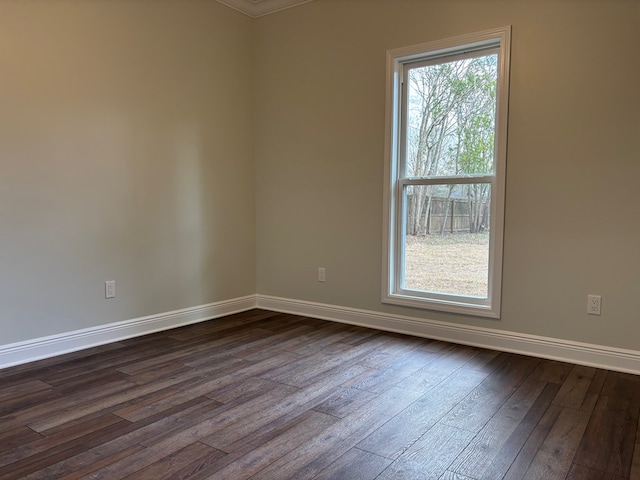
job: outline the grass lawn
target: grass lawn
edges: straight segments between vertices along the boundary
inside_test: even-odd
[[[414,236],[407,236],[406,240],[405,261],[405,288],[415,290],[483,297],[487,296],[488,263],[489,249],[489,233],[473,234],[458,234],[432,235],[418,237]]]

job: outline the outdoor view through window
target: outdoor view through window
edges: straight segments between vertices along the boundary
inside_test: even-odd
[[[498,53],[494,49],[475,53],[405,64],[404,73],[402,157],[400,180],[403,225],[400,258],[401,272],[400,289],[483,298],[488,297],[492,181],[494,176],[494,147]]]

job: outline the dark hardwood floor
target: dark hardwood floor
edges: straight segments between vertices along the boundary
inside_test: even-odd
[[[637,424],[640,410],[640,377],[542,359],[467,347],[290,315],[258,310],[78,352],[0,371],[0,479],[276,479],[447,479],[538,479],[611,480],[640,478],[640,437]]]

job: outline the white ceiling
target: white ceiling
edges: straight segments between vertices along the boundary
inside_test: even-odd
[[[251,17],[255,18],[288,8],[313,1],[314,0],[217,0],[220,2]]]

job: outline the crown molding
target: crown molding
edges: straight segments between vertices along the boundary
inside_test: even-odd
[[[313,1],[314,0],[217,0],[221,3],[253,18],[259,17],[282,10]]]

